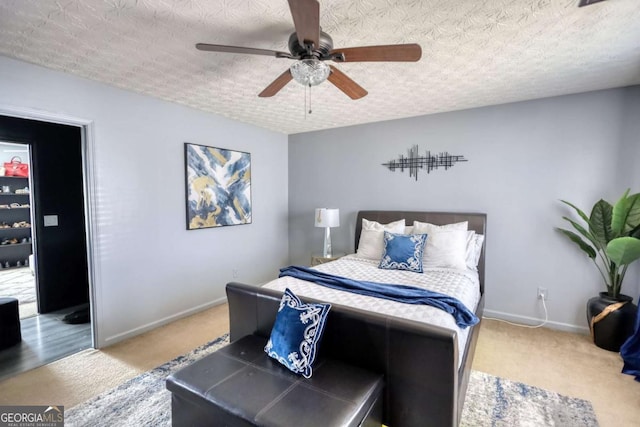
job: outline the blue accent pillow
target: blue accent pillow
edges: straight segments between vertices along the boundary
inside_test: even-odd
[[[378,267],[384,269],[405,270],[419,273],[423,273],[423,258],[424,250],[427,238],[427,234],[412,234],[408,235],[391,233],[386,231],[384,233],[384,249],[382,258]]]
[[[309,379],[312,375],[312,365],[315,359],[318,345],[323,333],[328,313],[331,308],[331,304],[305,304],[291,291],[287,288],[284,292],[269,340],[264,350],[270,357],[274,358],[293,372]]]

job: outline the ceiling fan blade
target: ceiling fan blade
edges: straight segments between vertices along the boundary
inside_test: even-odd
[[[260,97],[269,97],[273,96],[279,92],[283,87],[291,81],[293,77],[288,69],[277,78],[258,95]]]
[[[319,4],[317,0],[288,0],[289,5],[293,19],[298,39],[300,45],[304,46],[306,41],[308,43],[313,43],[315,48],[319,47],[320,32],[319,15]]]
[[[331,71],[328,80],[333,84],[339,89],[352,99],[359,99],[367,95],[368,92],[345,74],[332,65],[330,65]]]
[[[380,61],[396,61],[405,62],[417,61],[421,58],[422,50],[419,44],[402,44],[398,45],[391,45],[369,46],[335,49],[329,52],[335,62],[357,62]]]
[[[219,52],[231,53],[248,54],[253,54],[270,56],[274,56],[280,58],[293,58],[291,54],[285,52],[263,49],[242,47],[222,45],[209,44],[203,43],[199,43],[195,45],[197,49],[202,51]]]

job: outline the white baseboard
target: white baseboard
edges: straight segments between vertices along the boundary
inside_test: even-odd
[[[197,313],[218,305],[226,303],[227,301],[226,297],[223,297],[180,312],[130,330],[106,338],[103,343],[98,343],[98,348],[106,347],[106,346],[114,344],[125,339],[133,337],[154,329],[177,320]]]
[[[504,320],[515,323],[519,323],[525,325],[537,325],[543,322],[545,319],[541,319],[518,315],[485,309],[482,317]],[[552,321],[547,321],[547,323],[543,326],[552,329],[568,332],[583,334],[589,334],[589,329],[587,327]]]

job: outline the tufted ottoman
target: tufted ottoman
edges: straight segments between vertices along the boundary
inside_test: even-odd
[[[382,404],[383,376],[333,360],[320,360],[314,366],[313,376],[309,379],[294,374],[266,355],[263,349],[268,339],[252,335],[248,335],[213,353],[172,375],[167,379],[166,386],[172,393],[172,426],[257,426],[284,427],[373,426],[380,427],[382,419]]]
[[[0,350],[13,346],[21,341],[21,334],[19,313],[18,306],[18,301],[16,298],[4,297],[0,297]]]

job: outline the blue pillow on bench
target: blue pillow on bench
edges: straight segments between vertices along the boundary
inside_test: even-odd
[[[274,358],[293,372],[309,379],[312,375],[312,365],[315,359],[317,348],[325,326],[327,316],[331,306],[330,304],[305,304],[291,291],[287,288],[284,292],[270,338],[264,350],[270,357]]]

